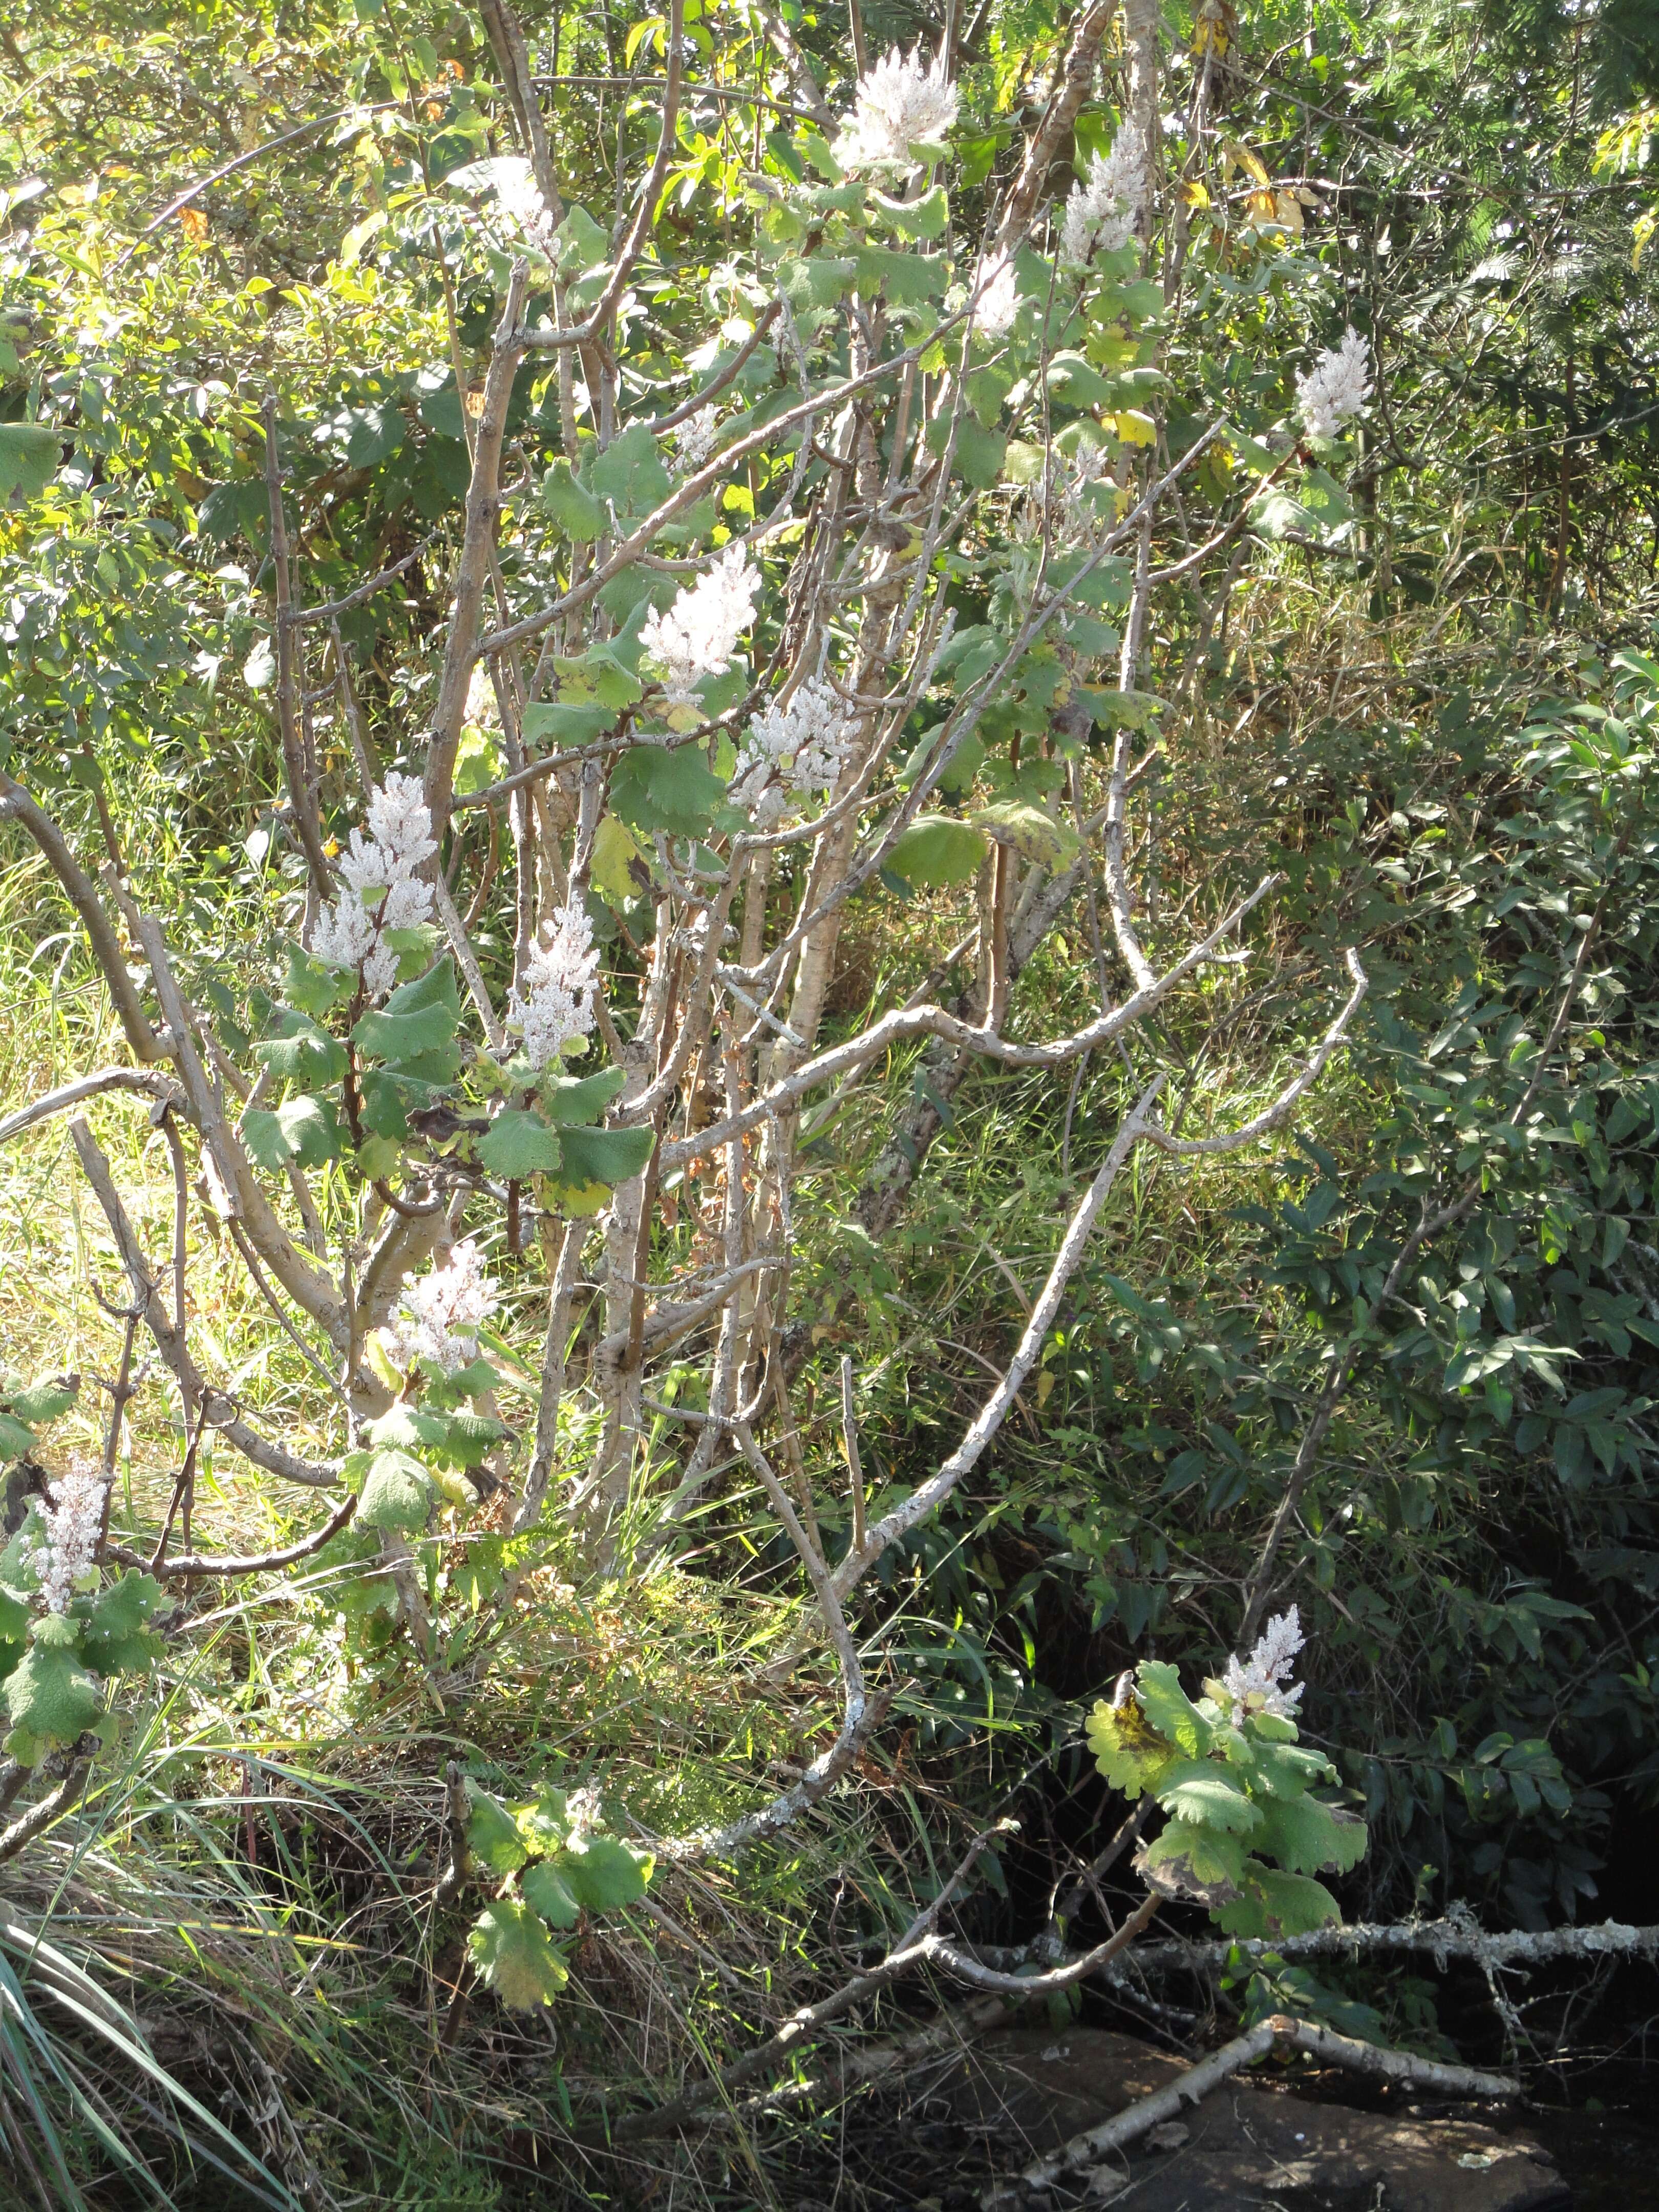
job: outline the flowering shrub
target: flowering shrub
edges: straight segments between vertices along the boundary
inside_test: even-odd
[[[1301,1746],[1293,1714],[1304,1686],[1285,1686],[1285,1679],[1303,1642],[1295,1608],[1272,1621],[1246,1658],[1231,1657],[1221,1680],[1206,1681],[1196,1704],[1183,1692],[1174,1665],[1143,1661],[1112,1702],[1097,1702],[1087,1721],[1087,1741],[1107,1781],[1133,1801],[1150,1794],[1169,1817],[1158,1836],[1140,1848],[1134,1864],[1150,1887],[1168,1897],[1200,1903],[1225,1933],[1243,1937],[1290,1937],[1340,1919],[1337,1901],[1315,1875],[1351,1871],[1367,1850],[1366,1823],[1341,1803],[1327,1803],[1313,1792],[1339,1778],[1326,1756]]]

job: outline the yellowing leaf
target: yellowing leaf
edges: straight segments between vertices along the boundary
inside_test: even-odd
[[[1157,425],[1151,416],[1138,410],[1123,410],[1117,412],[1112,419],[1117,434],[1125,444],[1132,446],[1151,446],[1156,442]]]

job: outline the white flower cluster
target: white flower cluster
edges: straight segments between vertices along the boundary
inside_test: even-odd
[[[1109,455],[1106,447],[1080,445],[1072,455],[1051,448],[1045,471],[1028,493],[1027,523],[1033,534],[1042,533],[1046,503],[1049,528],[1060,542],[1074,546],[1093,544],[1115,515],[1117,498],[1115,487],[1108,480],[1103,489],[1112,495],[1109,501],[1091,495],[1092,488],[1101,483]]]
[[[854,115],[840,132],[832,151],[842,169],[883,162],[913,164],[909,149],[915,143],[936,143],[944,137],[957,119],[958,97],[956,87],[946,80],[942,58],[930,70],[922,64],[919,42],[908,58],[895,45],[870,73],[859,80]]]
[[[859,717],[823,678],[808,677],[784,706],[771,702],[752,720],[734,767],[731,787],[733,803],[748,810],[764,828],[773,826],[785,816],[791,790],[802,799],[835,790],[858,730]]]
[[[1062,263],[1075,267],[1085,267],[1096,250],[1116,251],[1130,239],[1146,189],[1146,150],[1135,125],[1126,123],[1116,135],[1109,155],[1093,156],[1086,178],[1075,185],[1066,205],[1059,256]]]
[[[1345,422],[1358,413],[1374,388],[1370,378],[1370,350],[1367,341],[1350,325],[1340,347],[1322,352],[1310,374],[1297,378],[1297,407],[1307,432],[1315,437],[1334,438]]]
[[[718,411],[713,403],[702,407],[678,426],[677,455],[678,471],[684,475],[693,474],[705,465],[713,453],[718,426]]]
[[[485,1274],[477,1243],[470,1238],[454,1245],[447,1261],[434,1266],[423,1278],[405,1277],[402,1301],[387,1334],[392,1356],[400,1366],[407,1368],[418,1358],[428,1360],[451,1376],[478,1357],[478,1328],[499,1304],[498,1285]]]
[[[419,878],[418,870],[438,849],[420,780],[393,772],[380,789],[371,791],[368,811],[368,837],[356,828],[338,865],[347,887],[334,907],[323,912],[316,926],[311,949],[316,958],[337,967],[360,970],[370,996],[382,997],[396,982],[399,956],[386,941],[387,933],[416,927],[430,919],[434,905],[432,884]]]
[[[665,615],[653,611],[640,630],[642,647],[664,672],[665,695],[672,706],[694,704],[696,683],[704,676],[722,674],[728,669],[740,635],[751,623],[763,580],[758,571],[748,567],[745,548],[733,543],[693,586],[681,590]]]
[[[38,1509],[45,1542],[27,1551],[27,1563],[39,1578],[41,1595],[50,1613],[65,1613],[80,1580],[92,1569],[101,1531],[107,1486],[101,1471],[75,1457],[67,1470],[50,1485],[49,1503]]]
[[[1005,253],[984,267],[972,311],[971,324],[975,334],[992,340],[1001,337],[1012,327],[1018,311],[1018,302],[1016,274],[1012,257]]]
[[[509,999],[508,1019],[522,1030],[526,1056],[536,1069],[546,1066],[573,1038],[588,1034],[595,1025],[594,999],[599,973],[599,955],[594,948],[592,922],[583,907],[573,899],[553,915],[546,939],[532,947],[526,962],[522,994],[516,988]]]
[[[1286,1613],[1271,1618],[1248,1658],[1230,1657],[1221,1686],[1232,1703],[1235,1722],[1248,1712],[1291,1718],[1306,1685],[1283,1686],[1297,1653],[1304,1648],[1297,1607],[1293,1605]]]
[[[470,681],[464,712],[464,723],[483,729],[500,729],[499,702],[488,662],[481,659],[475,665]]]
[[[535,247],[546,253],[551,253],[555,230],[551,213],[538,186],[531,163],[522,156],[507,155],[493,158],[487,166],[501,212]]]

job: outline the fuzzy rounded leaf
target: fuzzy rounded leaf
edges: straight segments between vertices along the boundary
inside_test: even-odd
[[[1231,1833],[1248,1834],[1263,1826],[1263,1811],[1249,1799],[1243,1785],[1226,1769],[1213,1761],[1188,1759],[1174,1763],[1157,1781],[1155,1794],[1166,1810],[1189,1822]]]
[[[918,888],[944,888],[974,878],[989,850],[983,833],[969,823],[945,816],[920,816],[897,840],[886,859],[891,872]]]
[[[34,1623],[27,1653],[3,1686],[12,1726],[42,1741],[71,1742],[102,1718],[105,1699],[98,1681],[79,1660],[76,1625],[61,1615],[50,1615]]]
[[[488,1791],[469,1779],[465,1786],[471,1808],[467,1832],[468,1844],[475,1857],[491,1872],[500,1876],[510,1874],[524,1863],[529,1855],[512,1813]]]
[[[161,1586],[148,1574],[128,1569],[118,1582],[103,1591],[91,1607],[79,1644],[87,1663],[100,1674],[145,1673],[165,1650],[164,1641],[146,1626],[162,1600]]]
[[[969,818],[994,841],[1011,847],[1024,861],[1039,863],[1052,871],[1068,866],[1079,851],[1079,841],[1073,828],[1050,817],[1042,807],[1024,799],[1002,799],[975,810]]]
[[[1089,1717],[1085,1728],[1086,1740],[1103,1776],[1112,1787],[1133,1800],[1149,1789],[1155,1789],[1158,1779],[1175,1757],[1174,1747],[1149,1726],[1139,1703],[1132,1694],[1118,1707],[1099,1701]]]
[[[1276,1871],[1253,1859],[1245,1863],[1239,1893],[1214,1913],[1218,1926],[1225,1933],[1244,1938],[1264,1937],[1277,1940],[1307,1933],[1337,1922],[1341,1916],[1336,1901],[1321,1883],[1298,1874]]]
[[[656,1139],[650,1127],[614,1130],[569,1126],[561,1133],[564,1157],[563,1179],[578,1185],[597,1183],[614,1187],[642,1173]]]
[[[1243,1846],[1231,1836],[1174,1817],[1158,1837],[1137,1855],[1134,1866],[1148,1886],[1167,1898],[1196,1901],[1212,1911],[1238,1896],[1245,1867]]]
[[[1369,1842],[1365,1821],[1345,1808],[1331,1808],[1308,1796],[1270,1799],[1262,1802],[1263,1826],[1251,1838],[1252,1850],[1295,1873],[1347,1873],[1364,1857]]]
[[[434,1488],[429,1474],[404,1451],[386,1448],[375,1452],[365,1479],[356,1517],[358,1527],[387,1529],[407,1535],[424,1529],[433,1505]]]
[[[551,1926],[563,1930],[574,1927],[580,1917],[581,1905],[567,1886],[557,1867],[552,1862],[544,1862],[528,1869],[520,1884],[524,1899]]]
[[[564,1159],[559,1135],[533,1110],[509,1109],[499,1115],[477,1147],[480,1164],[505,1180],[524,1180],[535,1174],[558,1173]]]
[[[592,1835],[561,1851],[553,1861],[563,1882],[586,1909],[598,1913],[634,1902],[644,1895],[653,1863],[650,1856],[636,1857],[628,1846],[615,1838]]]
[[[568,1978],[563,1958],[550,1940],[544,1919],[527,1905],[514,1899],[499,1899],[484,1911],[469,1935],[468,1951],[483,1979],[504,2005],[513,2009],[530,2010],[550,2002],[565,1986]]]

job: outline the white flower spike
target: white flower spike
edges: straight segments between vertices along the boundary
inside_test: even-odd
[[[380,789],[371,791],[368,811],[368,836],[356,828],[338,865],[347,888],[333,908],[325,910],[315,926],[311,950],[316,957],[330,964],[360,971],[365,989],[374,999],[384,996],[396,983],[399,956],[386,940],[387,933],[416,927],[430,920],[434,906],[433,888],[416,872],[438,849],[419,779],[393,772]]]
[[[748,566],[745,548],[733,543],[693,586],[681,591],[665,615],[653,611],[639,633],[645,651],[663,672],[665,690],[672,706],[695,704],[695,685],[702,677],[726,672],[742,633],[751,623],[762,582],[760,573]]]
[[[388,1334],[393,1358],[406,1369],[419,1357],[429,1360],[448,1376],[455,1374],[478,1357],[478,1328],[500,1304],[498,1285],[485,1274],[476,1243],[469,1238],[455,1245],[446,1262],[434,1265],[424,1277],[405,1276],[403,1298]]]
[[[858,84],[854,114],[838,136],[833,149],[836,161],[845,169],[885,162],[915,167],[910,149],[915,143],[936,143],[945,136],[957,118],[957,88],[946,80],[942,58],[930,70],[922,64],[919,41],[908,58],[895,46]]]
[[[1231,1656],[1220,1685],[1232,1703],[1235,1723],[1247,1714],[1268,1714],[1291,1720],[1306,1685],[1283,1686],[1297,1653],[1304,1648],[1297,1607],[1292,1606],[1287,1613],[1270,1619],[1258,1642],[1244,1661]]]
[[[1005,255],[988,264],[982,271],[978,292],[972,311],[971,321],[974,332],[983,338],[996,339],[1006,334],[1015,320],[1018,305],[1016,274],[1012,258]]]
[[[1370,349],[1366,339],[1349,326],[1340,348],[1322,351],[1309,375],[1297,377],[1297,408],[1306,431],[1314,437],[1335,438],[1345,422],[1358,414],[1371,394]]]
[[[751,721],[734,767],[731,787],[733,802],[750,811],[763,826],[773,826],[787,810],[787,789],[803,799],[835,790],[856,735],[860,718],[823,678],[807,678],[784,706],[770,701]]]
[[[40,1595],[51,1613],[65,1613],[79,1583],[92,1569],[101,1530],[107,1485],[101,1471],[75,1457],[65,1472],[51,1482],[48,1504],[38,1509],[45,1541],[29,1551],[27,1560],[40,1581]]]
[[[1097,251],[1116,251],[1129,240],[1146,189],[1146,147],[1133,125],[1127,124],[1118,131],[1109,155],[1094,155],[1086,178],[1075,185],[1066,206],[1060,249],[1060,262],[1072,267],[1085,268]]]
[[[599,955],[594,948],[592,922],[583,907],[573,902],[557,910],[544,928],[547,939],[533,947],[526,962],[522,995],[516,988],[509,1000],[508,1019],[522,1030],[526,1057],[537,1069],[544,1067],[561,1053],[567,1043],[592,1031],[595,1023],[594,1000],[599,974]]]

